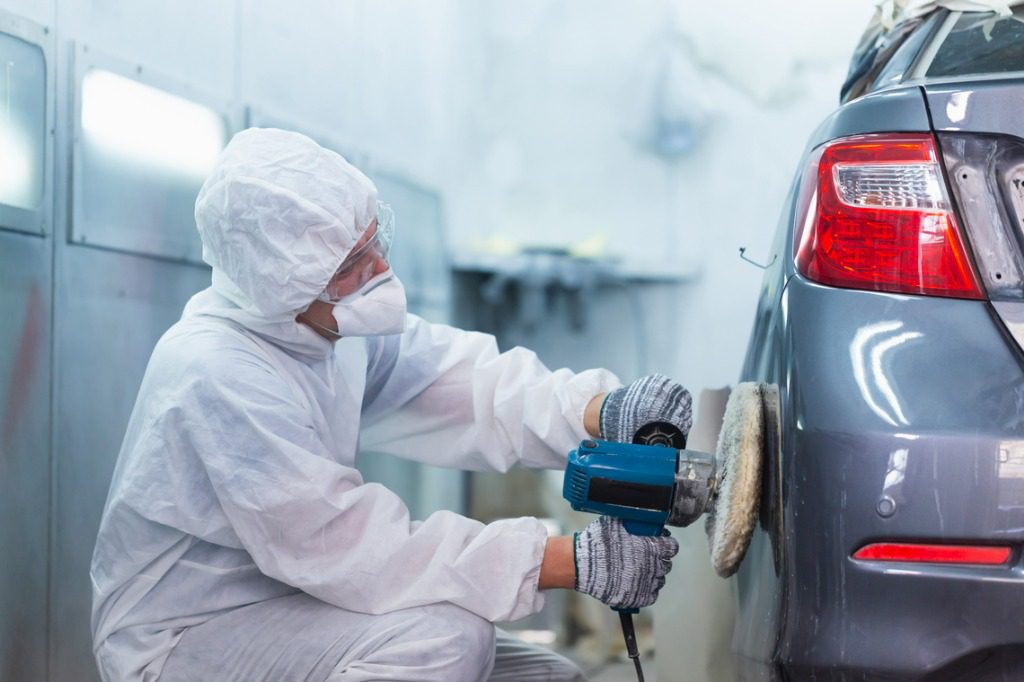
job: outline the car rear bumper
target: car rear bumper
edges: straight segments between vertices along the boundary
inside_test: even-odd
[[[994,679],[1024,679],[1024,376],[1016,349],[986,303],[841,290],[815,285],[795,275],[786,286],[766,352],[781,360],[756,379],[779,383],[782,397],[782,444],[762,511],[778,508],[777,521],[765,523],[774,552],[759,550],[756,542],[740,580],[741,621],[736,642],[741,654],[790,679],[918,679],[927,674],[944,680],[966,666],[977,672],[989,664]],[[850,557],[863,545],[884,540],[943,543],[1004,544],[1014,548],[1010,563],[998,568],[859,561]],[[769,617],[777,622],[769,661],[743,640],[754,611],[743,605],[763,601],[765,589],[778,595]]]

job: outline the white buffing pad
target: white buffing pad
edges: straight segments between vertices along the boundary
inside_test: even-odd
[[[758,517],[764,437],[763,384],[739,383],[730,395],[725,412],[716,451],[718,467],[718,494],[714,508],[707,518],[707,527],[713,568],[722,578],[735,574],[747,550]]]

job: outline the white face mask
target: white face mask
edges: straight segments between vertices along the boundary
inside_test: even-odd
[[[357,336],[372,336],[398,334],[404,331],[406,319],[406,297],[404,287],[397,277],[389,270],[370,279],[357,291],[344,297],[334,305],[332,313],[337,324],[339,337]]]

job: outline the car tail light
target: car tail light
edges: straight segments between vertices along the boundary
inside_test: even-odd
[[[797,265],[802,274],[813,281],[833,286],[902,293],[981,299],[983,295],[953,213],[932,136],[923,134],[867,135],[841,139],[826,145],[815,154],[804,178],[803,203],[806,207],[796,246]]]
[[[853,558],[863,560],[941,564],[1004,565],[1010,560],[1011,548],[1006,546],[978,546],[899,543],[877,543],[867,545],[855,552]]]

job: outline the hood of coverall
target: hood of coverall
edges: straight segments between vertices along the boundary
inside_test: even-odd
[[[203,258],[213,269],[212,288],[255,318],[274,323],[289,323],[317,297],[376,214],[377,189],[371,181],[336,152],[325,149],[304,135],[281,130],[252,128],[234,135],[200,190],[195,207],[195,219],[203,244]]]

